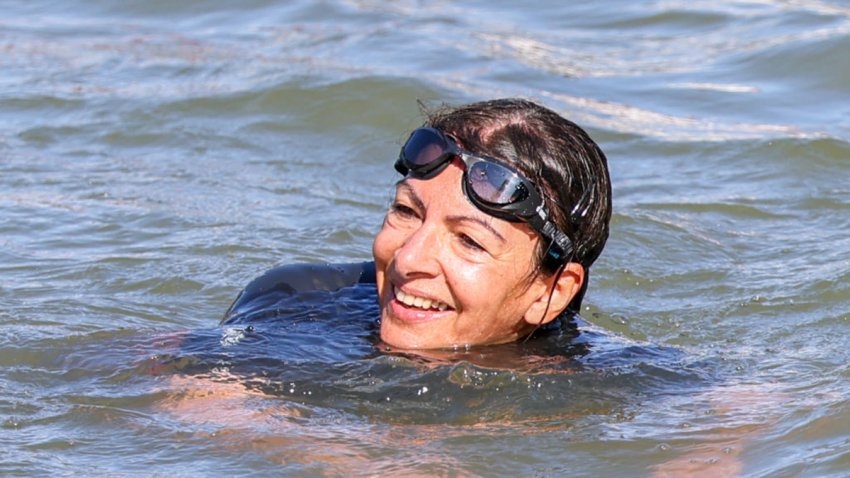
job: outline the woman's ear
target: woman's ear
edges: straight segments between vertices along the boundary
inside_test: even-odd
[[[539,278],[545,282],[546,287],[541,288],[543,292],[538,295],[525,314],[524,318],[527,323],[537,326],[551,322],[567,307],[572,299],[581,289],[585,276],[583,266],[577,263],[571,262],[565,265],[562,272],[547,278]]]

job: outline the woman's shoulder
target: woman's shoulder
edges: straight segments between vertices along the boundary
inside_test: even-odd
[[[227,323],[237,318],[258,310],[267,309],[274,304],[299,296],[312,293],[331,292],[358,285],[375,283],[375,269],[373,261],[359,263],[333,263],[289,264],[276,267],[267,271],[250,282],[245,286],[224,314],[222,323]]]

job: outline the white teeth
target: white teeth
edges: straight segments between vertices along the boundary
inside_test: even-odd
[[[408,306],[419,308],[426,310],[433,309],[441,311],[445,311],[448,307],[447,304],[434,300],[415,296],[410,294],[406,294],[397,288],[394,288],[395,296],[397,300]]]

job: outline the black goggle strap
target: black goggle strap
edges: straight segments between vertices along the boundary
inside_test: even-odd
[[[541,204],[537,209],[536,213],[527,219],[529,224],[543,236],[550,243],[547,250],[547,257],[558,263],[565,263],[567,254],[572,252],[572,242],[566,234],[559,230],[557,226],[550,220],[548,219],[549,215],[545,205]]]
[[[548,218],[548,212],[542,204],[538,210],[538,215],[535,219],[538,223],[543,221],[540,231],[544,236],[551,239],[552,243],[548,251],[548,256],[554,260],[561,262],[566,262],[565,254],[576,252],[572,250],[573,244],[569,237],[555,226]],[[589,187],[584,192],[570,212],[569,219],[572,230],[577,230],[579,226],[588,214],[590,206],[590,200],[597,180],[596,176],[592,176]]]

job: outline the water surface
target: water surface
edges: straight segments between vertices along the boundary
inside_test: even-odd
[[[850,83],[850,8],[840,1],[540,2],[533,9],[510,2],[251,1],[237,6],[227,2],[0,2],[0,321],[0,475],[218,476],[223,475],[665,476],[845,476],[850,467],[847,329],[850,318]],[[353,344],[327,349],[308,333],[277,340],[320,356],[294,364],[295,348],[264,369],[279,374],[246,390],[228,367],[191,374],[194,350],[185,348],[186,335],[223,340],[218,321],[242,286],[278,263],[367,261],[395,179],[391,164],[406,133],[423,122],[417,101],[432,105],[518,95],[538,100],[586,127],[610,158],[615,204],[610,242],[593,271],[582,334],[596,348],[554,374],[535,369],[502,369],[470,360],[434,367]]]

